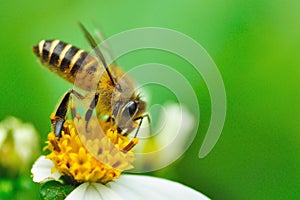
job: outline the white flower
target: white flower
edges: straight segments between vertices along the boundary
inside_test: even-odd
[[[134,167],[133,171],[138,172],[142,172],[153,171],[167,166],[178,159],[185,151],[188,147],[191,142],[196,131],[195,126],[195,121],[193,116],[188,110],[185,106],[177,104],[167,104],[161,108],[163,108],[158,119],[158,123],[155,129],[155,133],[151,133],[151,135],[139,134],[139,144],[135,148],[135,152],[136,160],[134,163],[135,169]]]
[[[191,136],[192,130],[194,127],[194,118],[187,109],[187,108],[182,105],[176,104],[169,104],[165,106],[165,111],[163,115],[161,115],[159,120],[160,124],[159,127],[163,127],[156,139],[160,147],[165,146],[169,144],[177,148],[172,148],[172,150],[166,151],[162,154],[162,159],[169,161],[176,161],[171,159],[177,158],[183,153],[187,146],[188,141]]]
[[[159,200],[169,200],[167,199],[178,200],[186,199],[193,200],[197,200],[208,199],[207,197],[200,193],[188,187],[178,183],[164,179],[147,176],[133,175],[121,175],[121,177],[113,182],[109,182],[109,183],[105,185],[98,183],[93,183],[85,182],[80,185],[69,194],[66,198],[66,200],[95,200],[93,199],[102,200],[148,200],[152,199]],[[33,175],[33,180],[36,182],[42,182],[53,179],[57,181],[60,175],[57,173],[51,173],[51,169],[52,169],[54,165],[51,160],[48,160],[45,156],[41,156],[36,162],[33,166],[31,171]]]
[[[31,124],[22,122],[18,119],[14,117],[8,117],[0,123],[0,165],[4,166],[7,170],[14,171],[14,173],[17,173],[26,171],[33,160],[37,155],[39,151],[39,144],[37,131],[35,129]]]
[[[54,149],[47,157],[41,156],[34,164],[31,171],[33,175],[33,181],[40,183],[44,183],[50,180],[54,180],[59,181],[64,184],[61,178],[61,176],[75,172],[82,171],[71,175],[75,180],[79,180],[80,185],[73,190],[66,198],[68,200],[90,200],[94,199],[115,200],[121,199],[128,200],[151,199],[160,200],[169,199],[176,200],[187,199],[191,200],[208,199],[206,196],[188,187],[178,183],[164,179],[147,176],[133,175],[124,175],[117,171],[111,171],[114,178],[110,179],[105,178],[103,183],[99,177],[103,177],[90,172],[87,168],[95,169],[90,167],[87,162],[94,163],[98,163],[91,158],[84,160],[82,156],[90,157],[89,153],[80,153],[84,147],[78,144],[76,131],[74,127],[73,123],[69,122],[68,135],[63,135],[59,142],[55,139],[48,135],[49,140],[49,144],[56,144],[58,151],[48,145],[48,149]],[[165,166],[181,155],[187,147],[190,135],[189,132],[194,128],[194,119],[185,107],[174,104],[170,104],[163,108],[163,114],[159,121],[159,129],[157,129],[157,134],[150,135],[150,140],[142,131],[139,135],[140,144],[136,146],[135,149],[141,145],[143,150],[143,148],[153,148],[151,153],[139,152],[135,152],[136,160],[141,160],[142,169],[146,166],[152,165],[152,168],[147,170],[154,170],[153,166],[156,168]],[[68,149],[74,153],[80,155],[81,158],[76,160],[71,156],[67,164],[62,164],[66,159],[67,153],[71,153]],[[87,165],[78,164],[79,160],[83,160]],[[63,159],[59,159],[59,165],[57,165],[57,155]],[[63,171],[68,164],[68,173]],[[64,140],[69,143],[66,147]],[[79,124],[80,120],[85,120],[81,118],[77,120]],[[113,137],[112,133],[107,136]],[[84,179],[79,175],[83,174]],[[143,137],[148,139],[143,141]],[[104,170],[105,174],[110,175]],[[74,139],[75,143],[70,139]],[[92,175],[95,178],[91,179]],[[165,151],[158,151],[162,149]]]

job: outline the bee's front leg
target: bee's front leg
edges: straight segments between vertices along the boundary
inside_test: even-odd
[[[135,119],[134,119],[135,121],[140,120],[136,131],[134,136],[130,142],[122,149],[125,153],[126,152],[130,150],[138,143],[138,139],[137,136],[141,126],[144,118],[147,117],[149,125],[150,125],[150,134],[152,130],[151,129],[151,122],[149,114],[145,114],[145,115],[138,117]]]

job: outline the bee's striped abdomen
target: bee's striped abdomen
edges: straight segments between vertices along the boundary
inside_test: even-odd
[[[60,67],[61,62],[59,62],[59,58],[62,53],[63,50],[65,50],[63,49],[67,50],[70,48],[68,47],[65,49],[65,48],[67,45],[68,44],[59,41],[59,44],[58,42],[55,48],[54,47],[52,54],[50,58],[49,64],[52,65],[54,65]]]
[[[33,47],[34,51],[41,60],[43,64],[44,63],[48,65],[50,69],[59,73],[69,74],[71,76],[75,75],[78,70],[79,70],[81,66],[84,67],[87,63],[87,61],[91,61],[91,59],[86,59],[88,55],[88,53],[76,47],[58,40],[43,40],[36,46]]]
[[[33,50],[43,64],[52,71],[65,79],[71,83],[85,90],[91,90],[96,87],[99,81],[99,77],[102,76],[103,69],[95,57],[80,49],[70,44],[68,44],[58,40],[43,40],[37,44],[39,45],[34,46]]]

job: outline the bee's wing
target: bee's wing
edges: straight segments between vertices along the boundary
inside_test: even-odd
[[[103,31],[102,32],[102,28],[95,28],[94,33],[95,38],[94,38],[97,44],[101,44],[100,47],[104,57],[109,67],[112,65],[115,66],[117,66],[115,60],[114,53],[113,55],[112,49],[109,44],[105,39],[107,38]],[[90,44],[87,40],[84,44],[84,49],[89,49],[91,45]],[[98,25],[95,27],[99,27]]]
[[[84,33],[86,38],[89,42],[97,56],[100,60],[103,65],[103,66],[108,74],[109,77],[113,85],[116,85],[114,79],[113,79],[110,71],[108,67],[102,52],[101,51],[99,47],[94,39],[91,35],[83,25],[84,24],[79,23],[79,25]]]
[[[101,45],[103,52],[105,58],[109,65],[109,66],[111,65],[116,66],[115,59],[113,58],[115,58],[111,50],[111,48],[110,46],[105,39],[106,38],[105,35],[101,29],[95,29],[94,34],[95,36],[98,40]]]

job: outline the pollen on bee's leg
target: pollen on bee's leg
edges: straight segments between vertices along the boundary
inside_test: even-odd
[[[50,118],[52,126],[54,126],[56,118],[55,115],[55,113],[51,113]]]
[[[70,126],[68,124],[64,124],[63,127],[64,134],[70,135],[70,131],[68,126]]]
[[[127,152],[131,150],[137,143],[138,145],[138,138],[133,138],[122,150],[123,152]]]
[[[61,150],[58,145],[57,140],[57,139],[54,133],[52,135],[51,132],[48,136],[48,140],[51,144],[52,145],[54,150],[58,152],[62,151]]]

